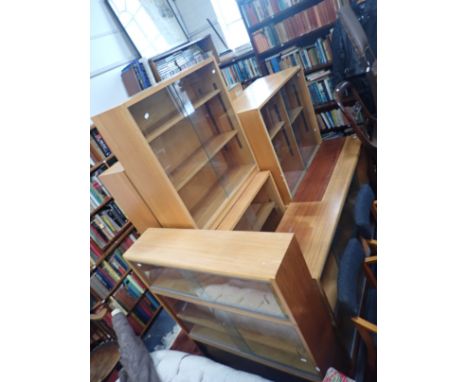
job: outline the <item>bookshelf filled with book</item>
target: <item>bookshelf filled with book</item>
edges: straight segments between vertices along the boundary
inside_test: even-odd
[[[138,237],[138,233],[134,227],[127,218],[101,180],[100,175],[117,163],[117,159],[112,153],[104,140],[93,124],[90,128],[90,272],[90,308],[91,312],[95,311],[105,304],[111,309],[118,308],[125,313],[135,333],[142,336],[148,330],[159,315],[162,308],[156,299],[131,269],[123,257],[124,253],[131,247]]]
[[[185,44],[153,57],[148,60],[149,66],[156,82],[159,82],[170,77],[191,66],[205,59],[207,53],[212,54],[216,62],[220,61],[218,54],[210,34],[208,34],[200,38],[195,39]]]
[[[239,82],[243,87],[247,86],[253,81],[261,76],[261,72],[256,59],[254,51],[251,50],[247,52],[239,55],[233,54],[229,54],[222,56],[221,61],[219,66],[226,82],[227,86],[230,87]]]
[[[334,100],[331,69],[333,64],[331,42],[333,29],[342,0],[237,0],[238,5],[249,35],[255,54],[262,75],[272,74],[293,66],[299,66],[303,68],[310,94],[312,98],[321,133],[324,138],[350,132],[350,128],[346,123]]]

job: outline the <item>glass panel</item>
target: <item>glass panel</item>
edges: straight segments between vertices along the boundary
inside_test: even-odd
[[[284,127],[284,122],[281,117],[280,110],[280,106],[279,106],[277,97],[276,95],[262,110],[262,116],[267,128],[270,138],[274,138]]]
[[[173,299],[166,298],[165,300],[188,329],[191,336],[243,352],[257,356],[273,362],[305,372],[315,372],[315,365],[307,353],[296,331],[293,327],[265,320],[259,319],[221,310],[197,305]]]
[[[313,132],[312,128],[309,126],[305,117],[304,112],[301,112],[292,125],[292,128],[302,157],[305,164],[307,165],[311,158],[317,146]]]
[[[301,177],[303,170],[300,160],[298,157],[297,151],[294,153],[290,138],[287,134],[285,129],[282,129],[273,139],[272,143],[278,158],[290,190],[294,190],[294,189]]]
[[[283,214],[274,201],[274,200],[270,195],[268,189],[269,185],[268,181],[260,190],[234,229],[234,230],[245,231],[267,231],[274,232],[281,219]]]
[[[158,294],[165,295],[172,295],[185,296],[198,299],[209,302],[232,307],[283,319],[287,318],[286,314],[283,310],[275,294],[268,283],[264,282],[240,279],[190,271],[153,266],[142,264],[137,264],[138,269],[142,272],[142,275],[150,286],[152,291]]]
[[[253,157],[239,132],[240,127],[228,100],[222,83],[213,64],[209,64],[175,82],[164,89],[131,106],[129,110],[186,206],[191,213],[199,228],[209,227],[220,208],[232,192],[238,188],[255,164]]]

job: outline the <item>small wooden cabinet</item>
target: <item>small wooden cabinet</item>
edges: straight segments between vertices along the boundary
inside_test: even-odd
[[[305,81],[303,72],[300,67],[293,67],[257,80],[244,90],[242,94],[233,101],[234,108],[240,118],[245,133],[248,139],[261,170],[270,170],[285,204],[289,204],[304,174],[321,142],[320,133],[315,114]]]
[[[155,217],[163,227],[216,228],[233,205],[240,192],[258,174],[258,168],[248,143],[245,138],[238,119],[232,107],[225,85],[215,61],[211,57],[150,88],[139,93],[123,104],[94,117],[93,121],[119,159],[129,179]]]
[[[321,380],[328,367],[333,366],[341,370],[346,370],[346,357],[337,337],[328,304],[317,281],[311,278],[297,242],[293,234],[283,233],[248,232],[151,228],[146,231],[126,253],[124,257],[192,339],[310,380]]]

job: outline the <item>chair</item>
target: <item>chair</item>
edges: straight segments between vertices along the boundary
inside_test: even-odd
[[[372,256],[366,256],[365,250],[358,239],[353,238],[348,243],[341,258],[338,275],[337,285],[338,289],[338,303],[341,310],[341,314],[353,324],[354,329],[352,333],[350,350],[353,366],[356,381],[374,381],[376,377],[377,359],[376,337],[377,333],[377,278],[370,268],[371,264],[377,264],[376,252],[372,252]]]
[[[377,228],[377,203],[375,195],[372,189],[368,184],[365,184],[360,187],[355,200],[354,211],[354,221],[357,228],[357,233],[359,237],[368,240],[373,240],[376,238]]]
[[[346,119],[361,142],[362,142],[367,161],[367,173],[373,189],[377,192],[377,119],[370,113],[354,87],[347,81],[343,81],[337,85],[334,91],[334,97],[340,110],[342,111]]]
[[[114,331],[105,323],[105,318],[108,313],[107,307],[90,315],[90,373],[90,382],[96,382],[103,381],[112,371],[116,366],[120,358],[119,350]]]

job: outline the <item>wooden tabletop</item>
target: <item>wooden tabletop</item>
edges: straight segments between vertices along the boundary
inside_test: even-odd
[[[331,245],[357,164],[361,145],[359,140],[353,135],[344,139],[337,139],[323,143],[304,179],[299,188],[295,198],[288,208],[278,227],[276,232],[294,232],[301,248],[312,277],[319,280],[326,262]]]
[[[295,66],[267,76],[259,78],[246,88],[244,89],[243,94],[233,101],[233,106],[236,113],[242,113],[250,110],[262,108],[284,85],[288,81],[297,73],[301,70],[299,66]]]

